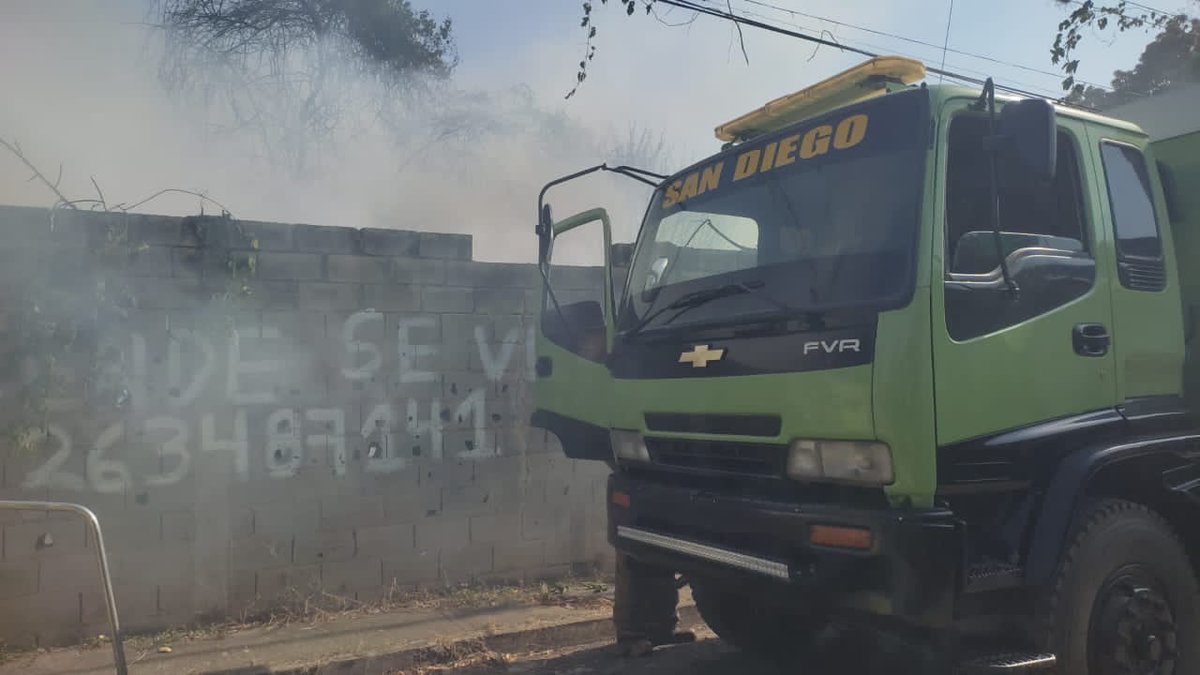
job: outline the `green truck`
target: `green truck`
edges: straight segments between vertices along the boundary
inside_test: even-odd
[[[608,537],[622,555],[680,573],[690,584],[700,613],[721,638],[747,650],[775,651],[800,642],[836,618],[910,631],[956,650],[958,662],[985,672],[1048,668],[1067,673],[1200,673],[1200,426],[1194,418],[1200,273],[1200,257],[1200,132],[1159,141],[1131,123],[1040,100],[997,95],[990,79],[982,88],[926,83],[921,63],[885,56],[767,105],[718,128],[722,151],[672,176],[604,165],[553,181],[539,197],[539,255],[545,286],[537,347],[534,424],[557,435],[568,457],[609,462]],[[607,168],[655,186],[630,260],[616,259],[607,212],[598,208],[555,222],[545,198],[552,186]],[[576,300],[556,285],[555,244],[581,230],[604,236],[606,285],[599,297]]]

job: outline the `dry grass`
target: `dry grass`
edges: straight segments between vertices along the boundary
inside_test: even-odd
[[[196,625],[143,634],[127,634],[125,644],[133,663],[163,647],[182,642],[203,639],[217,639],[253,628],[276,628],[298,623],[311,624],[348,618],[409,610],[458,611],[527,606],[555,606],[583,609],[611,607],[611,580],[597,577],[548,582],[497,584],[469,583],[430,589],[407,588],[393,585],[377,599],[365,601],[316,590],[290,588],[267,609],[257,610],[251,608],[232,620],[202,622]],[[464,659],[476,659],[470,663],[507,658],[490,652],[480,642],[478,649],[465,654],[450,653],[464,650],[460,644],[442,655],[433,647],[429,653],[431,668]],[[111,639],[103,635],[84,641],[82,648],[107,648]],[[0,662],[9,654],[0,643]]]
[[[400,671],[395,675],[432,675],[438,673],[449,672],[470,666],[486,665],[503,666],[516,662],[516,655],[497,652],[488,648],[481,639],[462,642],[443,642],[429,648],[417,658],[419,665],[410,671]]]
[[[0,640],[0,664],[2,664],[28,654],[34,650],[31,648],[24,648],[11,646]]]

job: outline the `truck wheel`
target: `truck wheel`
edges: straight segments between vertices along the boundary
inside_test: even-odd
[[[1061,675],[1183,675],[1200,671],[1200,611],[1198,607],[1198,585],[1187,554],[1177,534],[1162,517],[1144,505],[1121,500],[1107,499],[1092,503],[1074,531],[1056,577],[1047,607],[1050,648],[1057,656]]]
[[[699,613],[706,623],[720,639],[746,653],[771,659],[787,658],[792,659],[803,656],[811,645],[816,634],[826,623],[825,617],[818,618],[755,603],[741,596],[735,591],[693,580],[691,584],[693,598]]]

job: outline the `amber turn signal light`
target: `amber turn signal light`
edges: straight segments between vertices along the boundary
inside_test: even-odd
[[[872,533],[867,529],[826,525],[815,525],[810,528],[810,543],[817,546],[858,550],[870,550],[873,544]]]
[[[630,496],[625,493],[617,491],[611,493],[611,503],[622,508],[629,508],[631,504]]]

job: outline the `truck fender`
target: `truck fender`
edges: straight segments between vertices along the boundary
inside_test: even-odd
[[[608,429],[597,426],[542,409],[538,409],[531,416],[530,423],[532,427],[543,429],[555,435],[559,440],[565,454],[569,459],[613,462],[613,453]]]
[[[1087,446],[1068,455],[1059,464],[1048,485],[1035,523],[1025,567],[1025,580],[1027,585],[1040,585],[1049,582],[1059,561],[1067,537],[1079,510],[1088,485],[1100,470],[1116,463],[1158,455],[1184,455],[1196,453],[1200,434],[1173,434],[1149,437],[1115,444]],[[1200,497],[1200,474],[1189,471],[1187,476],[1169,477],[1174,471],[1164,472],[1164,489],[1175,491],[1191,499]]]

